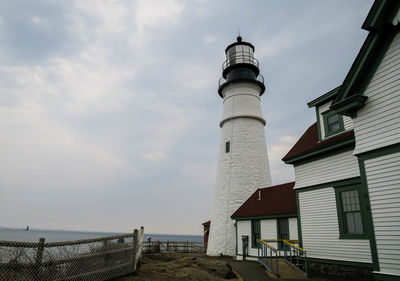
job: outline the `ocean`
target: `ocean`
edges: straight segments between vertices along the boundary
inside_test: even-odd
[[[75,231],[59,230],[30,229],[27,232],[25,229],[9,228],[0,228],[0,240],[11,241],[38,242],[41,237],[45,238],[45,242],[52,242],[67,241],[94,238],[121,234],[123,233],[101,232]],[[203,236],[199,235],[190,235],[168,234],[150,234],[145,233],[144,238],[145,242],[150,236],[152,241],[186,241],[199,243],[203,244]]]

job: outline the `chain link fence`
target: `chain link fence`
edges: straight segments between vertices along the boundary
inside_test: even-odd
[[[98,281],[107,280],[136,271],[137,264],[141,257],[143,244],[144,229],[142,227],[139,231],[135,229],[134,233],[90,239],[70,241],[46,243],[44,238],[41,238],[38,243],[30,242],[0,241],[0,281],[51,281],[55,280],[94,281]]]

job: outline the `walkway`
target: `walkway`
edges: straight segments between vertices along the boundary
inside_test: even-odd
[[[252,261],[229,261],[228,264],[242,277],[244,281],[277,281],[277,279],[269,276],[270,272],[269,274],[259,263]]]
[[[320,276],[315,276],[311,278],[307,279],[302,278],[300,279],[289,279],[290,278],[287,274],[285,277],[278,279],[273,275],[266,270],[261,265],[256,262],[252,261],[238,261],[234,260],[234,261],[230,260],[228,263],[234,270],[236,272],[241,276],[244,281],[301,281],[305,280],[314,281],[362,281],[361,279],[347,278],[340,276],[331,276],[323,274],[317,274]]]

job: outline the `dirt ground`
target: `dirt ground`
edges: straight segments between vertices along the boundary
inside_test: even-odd
[[[257,263],[251,262],[239,262],[240,266],[230,257],[219,257],[215,258],[205,256],[205,254],[187,254],[170,252],[172,253],[161,253],[147,254],[143,256],[142,260],[137,272],[126,276],[114,279],[111,281],[191,281],[220,281],[228,279],[232,281],[243,281],[240,275],[236,275],[235,272],[228,263],[229,261],[241,274],[258,272],[258,276],[249,276],[241,275],[248,280],[278,281],[278,279],[259,267]],[[360,279],[350,278],[346,278],[338,276],[331,276],[324,274],[312,274],[310,281],[363,281]]]
[[[167,281],[171,280],[184,281],[192,280],[193,281],[219,281],[229,279],[233,281],[238,281],[243,279],[238,279],[226,261],[218,259],[208,258],[203,255],[172,253],[165,253],[161,254],[157,253],[155,254],[146,254],[143,258],[139,268],[136,273],[113,280],[116,281]]]

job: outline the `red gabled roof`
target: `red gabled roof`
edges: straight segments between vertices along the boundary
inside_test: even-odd
[[[249,198],[231,217],[232,218],[252,217],[261,216],[279,215],[286,214],[290,214],[297,213],[296,195],[293,189],[295,183],[293,182],[287,183],[273,186],[256,190]]]
[[[310,152],[317,148],[321,148],[329,144],[331,144],[347,138],[350,138],[354,136],[354,131],[352,130],[347,131],[339,135],[328,138],[322,141],[319,141],[318,134],[318,130],[317,123],[310,126],[288,153],[284,156],[282,160],[284,161],[295,156],[302,154],[306,152]]]

